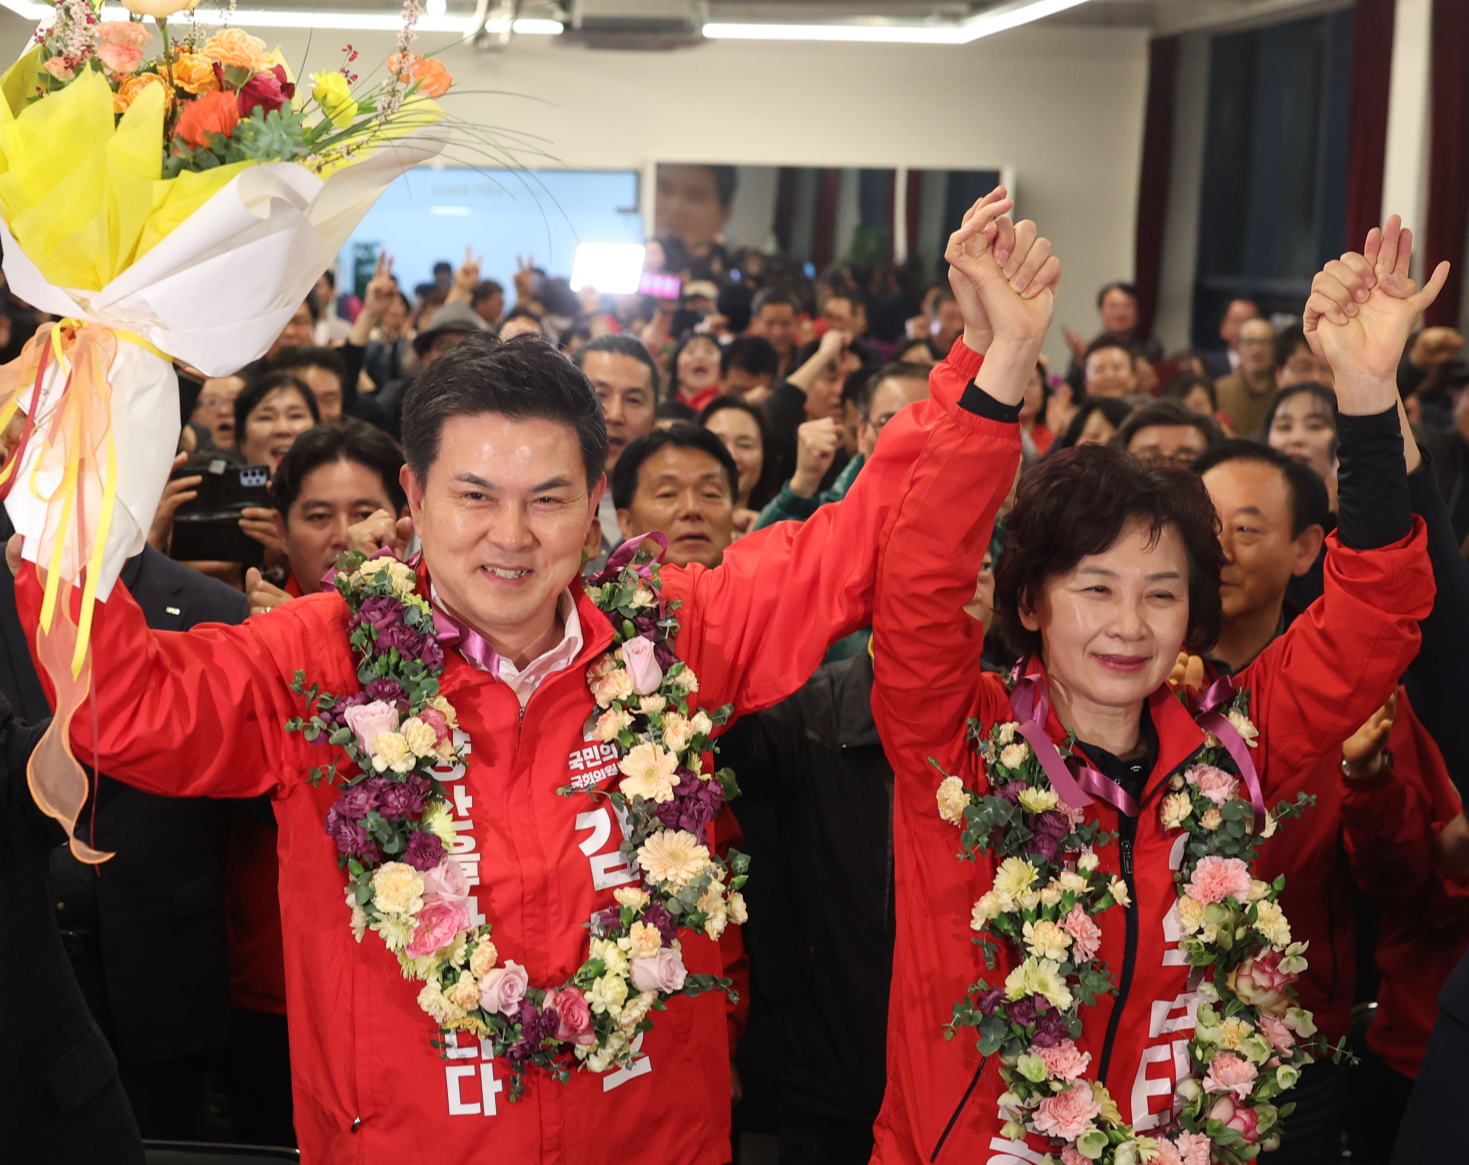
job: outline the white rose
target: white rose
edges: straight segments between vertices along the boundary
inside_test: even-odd
[[[712,733],[714,726],[709,716],[701,709],[696,712],[691,720],[694,730],[697,734],[706,736]]]

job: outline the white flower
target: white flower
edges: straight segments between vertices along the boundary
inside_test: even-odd
[[[1265,824],[1262,834],[1262,839],[1268,840],[1276,833],[1278,826],[1277,818],[1267,809],[1265,817]]]
[[[1004,723],[998,726],[996,733],[996,740],[1002,746],[1007,745],[1014,741],[1019,724],[1013,721]]]
[[[1054,880],[1040,891],[1040,902],[1048,907],[1058,905],[1062,899],[1063,890]]]
[[[709,851],[688,831],[660,830],[647,839],[638,851],[639,866],[654,883],[665,883],[674,887],[683,887],[694,881],[709,864]]]
[[[411,939],[416,925],[416,919],[410,915],[381,915],[370,924],[370,929],[379,934],[388,950],[396,953],[404,950]]]
[[[1018,796],[1018,801],[1029,813],[1038,814],[1055,808],[1059,801],[1057,794],[1053,790],[1045,789],[1025,788]],[[1027,748],[1025,745],[1009,746],[1015,748]]]
[[[628,986],[626,980],[619,975],[605,974],[594,981],[588,996],[588,1002],[593,1012],[609,1014],[614,1017],[618,1016],[627,997]]]
[[[1180,920],[1186,933],[1191,934],[1197,933],[1204,926],[1204,903],[1186,894],[1178,898],[1178,907]]]
[[[353,901],[351,908],[350,928],[356,941],[360,944],[368,926],[368,919],[364,910]]]
[[[465,1017],[465,1011],[445,997],[437,982],[431,981],[424,985],[417,997],[417,1002],[421,1009],[432,1017],[441,1027],[445,1027]]]
[[[1001,766],[1011,769],[1018,769],[1023,765],[1030,755],[1030,747],[1022,741],[1007,745],[1000,751],[999,762]]]
[[[625,887],[614,889],[614,899],[622,906],[639,912],[649,904],[650,898],[646,892],[637,887]]]
[[[1070,1007],[1073,998],[1060,971],[1060,966],[1056,961],[1027,958],[1021,965],[1010,972],[1005,981],[1005,995],[1011,1000],[1016,1000],[1030,994],[1040,994],[1055,1008],[1062,1011]]]
[[[1259,879],[1251,878],[1248,900],[1251,902],[1258,902],[1267,897],[1271,891],[1272,888],[1270,884]]]
[[[413,756],[423,758],[435,755],[438,741],[438,734],[434,728],[417,717],[411,717],[403,722],[399,730]]]
[[[653,957],[662,946],[662,934],[656,927],[640,922],[633,922],[630,928],[628,939],[628,949],[635,957]]]
[[[483,978],[490,970],[494,968],[498,960],[498,952],[494,943],[487,938],[477,940],[474,952],[470,957],[469,972],[476,979]]]
[[[621,732],[631,727],[632,715],[623,708],[609,709],[600,715],[593,730],[593,737],[604,742],[612,742],[618,740]]]
[[[708,937],[717,941],[721,936],[727,924],[727,912],[723,896],[723,885],[717,882],[711,882],[697,901],[696,907],[698,911],[706,914],[704,929]]]
[[[679,688],[686,694],[690,694],[699,691],[698,680],[692,670],[686,663],[677,675],[670,677],[672,683]]]
[[[413,570],[403,563],[392,559],[378,561],[388,561],[387,569],[394,593],[400,597],[405,597],[413,593],[416,587],[416,578]]]
[[[371,750],[373,754],[373,767],[378,772],[382,772],[389,768],[398,773],[407,773],[415,768],[415,757],[405,737],[399,732],[379,733],[371,742]]]
[[[1003,899],[1016,899],[1033,885],[1039,875],[1036,869],[1031,863],[1021,858],[1009,857],[1002,861],[996,872],[994,880],[994,891]]]
[[[641,697],[639,701],[639,710],[642,714],[651,716],[662,713],[667,706],[667,699],[661,695],[654,694]]]
[[[1087,850],[1081,854],[1077,861],[1078,870],[1083,874],[1088,875],[1097,869],[1099,864],[1099,858],[1093,851]]]
[[[712,719],[701,709],[696,711],[691,720],[694,729],[697,734],[707,736],[712,733],[714,727]]]
[[[627,957],[616,942],[604,939],[592,939],[589,946],[589,959],[601,959],[604,965],[604,974],[625,978],[629,974],[630,966]]]
[[[1087,888],[1088,880],[1076,872],[1068,871],[1062,871],[1055,879],[1056,886],[1062,891],[1070,891],[1076,893],[1081,893]]]
[[[1041,921],[1036,923],[1026,922],[1023,928],[1023,938],[1026,948],[1030,954],[1039,959],[1051,959],[1059,961],[1064,959],[1071,944],[1070,935],[1054,922]]]
[[[727,908],[730,921],[737,925],[744,925],[748,920],[747,906],[741,892],[735,891],[728,896]]]
[[[945,821],[955,825],[962,825],[964,811],[971,802],[970,794],[966,791],[960,778],[953,776],[948,776],[939,784],[936,796],[939,815]]]
[[[677,756],[656,744],[646,741],[635,746],[619,763],[619,769],[625,775],[619,790],[627,797],[641,796],[649,801],[662,803],[674,800],[673,789],[678,762]]]
[[[1250,748],[1257,748],[1258,730],[1248,717],[1237,711],[1231,710],[1226,715],[1226,719]]]
[[[971,929],[978,931],[983,929],[987,923],[997,917],[1003,909],[1000,897],[992,890],[985,893],[973,906],[971,918]]]
[[[1200,823],[1205,830],[1211,831],[1217,831],[1222,823],[1222,815],[1219,809],[1215,808],[1210,808],[1200,817]]]
[[[663,721],[663,745],[674,753],[681,753],[687,749],[695,734],[695,730],[690,720],[675,712],[668,712]]]
[[[1177,828],[1192,814],[1192,801],[1187,793],[1179,792],[1168,795],[1163,800],[1160,813],[1162,827],[1166,830]]]
[[[656,595],[649,587],[639,584],[628,604],[630,609],[641,609],[654,607],[657,603]]]
[[[597,680],[593,689],[593,695],[599,705],[604,708],[609,707],[614,702],[627,702],[634,693],[634,685],[631,676],[626,669],[617,668]]]
[[[1130,897],[1127,886],[1124,880],[1118,877],[1113,877],[1110,882],[1108,888],[1115,902],[1125,908],[1130,905]]]
[[[373,905],[379,913],[417,914],[423,907],[424,880],[421,873],[405,863],[393,861],[385,863],[373,872],[370,880],[373,891]]]
[[[1041,902],[1041,893],[1033,888],[1024,891],[1015,899],[1023,910],[1034,910]]]

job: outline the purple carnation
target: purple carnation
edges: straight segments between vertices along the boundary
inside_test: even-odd
[[[1055,811],[1047,811],[1032,817],[1031,824],[1034,835],[1030,848],[1046,862],[1054,862],[1059,854],[1062,840],[1070,830],[1069,820],[1062,814]]]
[[[676,925],[671,914],[663,904],[654,901],[646,907],[639,919],[643,923],[654,927],[660,932],[665,944],[670,945],[676,940]]]
[[[714,820],[724,802],[722,787],[714,779],[702,779],[685,769],[679,768],[679,782],[675,787],[674,800],[659,804],[656,811],[661,822],[669,829],[681,829],[697,834],[703,827]]]
[[[593,914],[591,921],[592,934],[598,936],[604,936],[621,925],[621,907],[613,906]]]
[[[657,619],[654,615],[638,615],[632,620],[637,634],[652,641],[656,641]]]
[[[373,782],[369,781],[354,785],[343,790],[334,807],[340,816],[353,820],[359,820],[366,817],[370,811],[379,805],[378,791],[372,787]]]
[[[382,781],[380,792],[380,812],[385,819],[393,821],[421,815],[429,788],[427,779],[411,773],[402,783],[379,778],[373,779]]]
[[[444,853],[442,839],[435,833],[419,831],[413,833],[404,852],[403,861],[414,869],[425,872],[434,868],[443,860]]]
[[[1035,1022],[1037,1014],[1035,995],[1028,995],[1018,1000],[1010,1001],[1005,1008],[1010,1022],[1026,1026]]]
[[[385,654],[391,650],[396,649],[403,660],[408,661],[422,658],[426,644],[434,641],[403,624],[398,624],[379,632],[376,645],[379,653]]]
[[[1017,804],[1019,795],[1030,787],[1025,781],[1011,781],[992,789],[993,793],[1005,799],[1013,804]]]
[[[331,836],[340,852],[346,854],[363,853],[367,843],[366,832],[359,822],[341,813],[335,804],[328,811],[325,823],[326,832]]]
[[[444,666],[444,657],[442,645],[434,637],[425,637],[420,654],[420,658],[425,667],[432,671],[440,671]]]
[[[544,1042],[555,1037],[560,1023],[559,1013],[553,1008],[538,1011],[528,1000],[523,1002],[517,1018],[522,1030],[521,1038],[507,1050],[506,1055],[513,1062],[522,1062],[533,1058]]]
[[[380,701],[399,706],[400,712],[406,711],[408,702],[406,692],[395,680],[380,679],[369,682],[363,691],[368,701]]]
[[[386,596],[373,596],[364,601],[351,622],[357,626],[367,625],[379,632],[402,623],[404,618],[404,607],[400,600]]]
[[[374,839],[368,838],[358,852],[358,856],[366,867],[370,868],[379,864],[383,861],[384,855],[380,843]]]
[[[655,646],[654,657],[660,668],[665,672],[677,662],[679,658],[666,642],[657,642]]]
[[[1004,987],[997,986],[985,992],[979,997],[977,1005],[979,1010],[987,1017],[991,1016],[1004,998]]]
[[[1051,1007],[1038,1014],[1033,1042],[1038,1047],[1055,1047],[1070,1034],[1069,1028],[1060,1012]]]

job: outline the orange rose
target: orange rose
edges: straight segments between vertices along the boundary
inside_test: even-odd
[[[202,55],[227,67],[231,66],[256,72],[270,67],[265,50],[265,42],[237,28],[230,28],[215,34],[205,43]]]
[[[165,117],[172,110],[175,100],[175,93],[162,77],[154,73],[142,73],[129,76],[123,79],[113,97],[113,110],[115,114],[125,113],[142,90],[153,83],[163,87],[165,96]]]
[[[411,75],[418,85],[418,92],[435,99],[441,97],[452,85],[452,77],[440,61],[433,58],[423,58],[414,64]]]
[[[172,66],[173,77],[176,86],[191,94],[197,95],[218,90],[221,86],[215,73],[213,61],[202,55],[187,53],[181,53]]]
[[[194,148],[203,147],[209,145],[209,136],[216,133],[229,138],[239,121],[238,102],[234,95],[218,91],[213,91],[205,94],[187,105],[177,124],[175,135]]]

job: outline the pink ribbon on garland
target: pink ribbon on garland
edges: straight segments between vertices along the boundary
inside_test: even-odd
[[[1075,811],[1093,803],[1093,797],[1104,801],[1126,816],[1135,817],[1139,811],[1138,805],[1125,790],[1074,754],[1064,760],[1044,729],[1050,710],[1050,702],[1044,678],[1038,670],[1033,670],[1017,681],[1011,693],[1011,703],[1019,724],[1018,733],[1030,744],[1060,800]]]
[[[1260,780],[1247,744],[1227,718],[1218,709],[1226,706],[1235,696],[1236,690],[1231,677],[1222,676],[1200,695],[1195,720],[1199,725],[1216,736],[1235,762],[1249,795],[1253,810],[1252,832],[1262,832],[1265,827],[1266,811]]]
[[[668,543],[666,537],[662,532],[652,531],[625,541],[610,555],[606,565],[597,577],[598,581],[613,578],[625,567],[631,563],[645,541],[653,541],[659,548],[659,557],[666,552]],[[646,580],[651,579],[651,563],[645,563],[635,568],[640,576]]]

